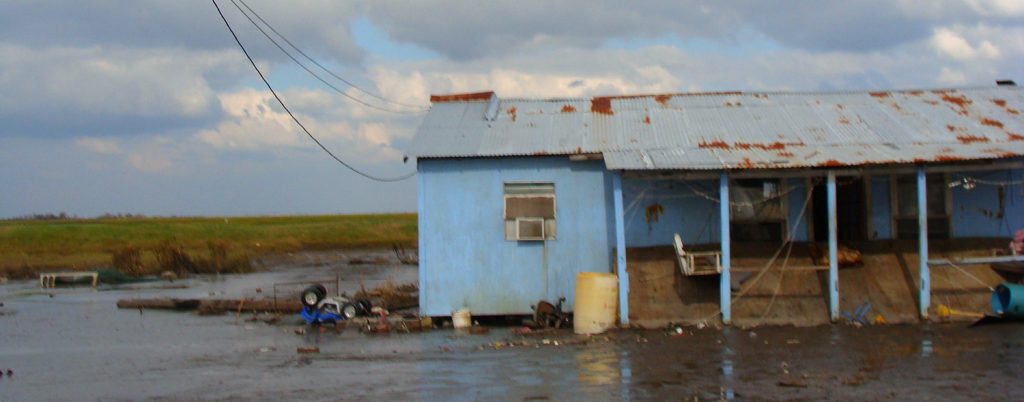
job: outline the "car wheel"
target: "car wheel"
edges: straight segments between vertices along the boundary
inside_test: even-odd
[[[356,305],[357,315],[363,316],[367,316],[371,314],[372,308],[372,304],[369,300],[365,299],[360,299],[356,301]]]
[[[311,307],[316,307],[317,305],[325,296],[316,286],[310,286],[304,290],[301,294],[301,301],[304,306]]]
[[[355,305],[350,303],[346,303],[341,306],[341,312],[342,316],[346,319],[350,319],[354,318],[357,314],[357,309]]]

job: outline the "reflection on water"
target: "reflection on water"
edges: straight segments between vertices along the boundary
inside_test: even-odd
[[[593,347],[582,350],[576,353],[576,364],[579,381],[584,384],[591,385],[604,385],[619,384],[622,377],[620,371],[622,366],[617,351],[610,345],[603,345],[600,347]]]
[[[722,393],[721,397],[728,400],[733,400],[735,396],[733,388],[733,357],[735,353],[732,348],[732,341],[733,337],[730,329],[727,328],[723,330],[724,345],[721,349],[720,357],[721,361],[721,383]]]

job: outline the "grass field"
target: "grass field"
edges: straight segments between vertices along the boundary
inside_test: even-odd
[[[111,266],[113,252],[127,248],[139,248],[148,264],[154,260],[153,251],[168,244],[178,247],[191,255],[200,256],[210,252],[210,243],[221,244],[231,255],[254,257],[266,254],[313,249],[348,248],[387,246],[397,243],[407,246],[415,246],[417,235],[416,214],[380,214],[376,215],[339,215],[217,218],[161,218],[83,219],[32,221],[0,221],[0,275],[23,277],[45,269],[85,269]]]

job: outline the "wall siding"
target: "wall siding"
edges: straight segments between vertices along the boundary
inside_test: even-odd
[[[573,162],[564,157],[536,157],[531,158],[431,159],[418,161],[422,204],[419,212],[420,254],[420,301],[422,314],[434,316],[448,316],[454,309],[467,308],[475,315],[531,314],[530,306],[541,299],[553,301],[565,296],[569,311],[573,305],[576,272],[612,272],[613,226],[610,176],[601,161]],[[503,183],[511,181],[554,182],[556,195],[557,239],[545,242],[521,242],[505,240],[503,214]]]

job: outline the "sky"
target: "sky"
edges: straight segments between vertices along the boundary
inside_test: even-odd
[[[230,0],[217,0],[233,28],[289,108],[326,147],[350,164],[376,176],[399,176],[415,170],[415,160],[402,160],[431,94],[493,90],[501,97],[557,97],[729,90],[809,91],[989,86],[997,79],[1024,79],[1024,0],[703,1],[451,1],[313,0],[292,2],[245,0],[247,4],[299,49],[358,88],[348,86],[307,61],[336,91],[314,78],[267,40]],[[416,178],[393,183],[376,183],[347,170],[314,145],[276,103],[230,35],[210,0],[74,1],[0,0],[0,192],[0,218],[61,212],[84,217],[125,213],[168,216],[227,216],[416,211]]]

